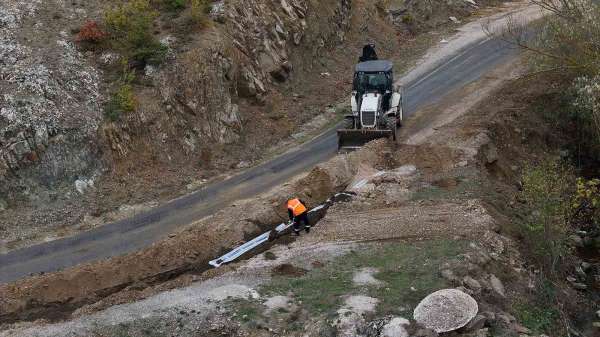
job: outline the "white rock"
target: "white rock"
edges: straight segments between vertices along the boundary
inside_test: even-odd
[[[417,173],[417,169],[415,165],[409,164],[408,165],[404,165],[398,168],[393,170],[394,173],[400,176],[409,176],[414,174]]]
[[[161,44],[169,48],[173,46],[177,40],[175,37],[171,36],[166,36],[162,38],[161,37],[160,42]]]
[[[144,70],[145,76],[149,76],[148,77],[155,75],[157,71],[157,68],[153,66],[148,64],[145,68]]]
[[[422,300],[414,310],[414,319],[419,323],[439,333],[451,331],[461,328],[471,321],[476,315],[478,311],[478,304],[471,296],[457,289],[444,289],[435,292],[429,295]]]
[[[236,166],[236,168],[241,169],[250,167],[252,165],[247,161],[243,161],[239,162]]]
[[[105,52],[100,56],[100,60],[103,64],[107,65],[111,65],[116,63],[120,58],[120,55],[115,53]]]
[[[457,17],[451,16],[449,18],[451,22],[458,24],[462,22],[456,18]]]
[[[469,276],[465,276],[467,277],[464,277],[463,282],[466,286],[472,290],[477,291],[478,291],[481,289],[481,285],[479,281],[476,280]]]
[[[354,273],[353,281],[356,285],[363,286],[382,286],[384,283],[376,278],[372,275],[378,272],[378,270],[373,268],[364,268]]]
[[[349,296],[345,301],[345,307],[350,310],[359,314],[369,312],[373,312],[376,306],[379,302],[379,299],[361,295],[356,296]]]
[[[238,284],[229,284],[212,289],[208,292],[206,297],[211,300],[217,301],[221,301],[225,300],[229,298],[247,298],[258,299],[260,296],[255,290],[247,286]]]
[[[267,307],[267,311],[271,311],[279,309],[286,309],[290,307],[290,304],[291,300],[289,297],[285,296],[275,296],[268,298],[263,304]]]
[[[379,301],[378,299],[366,296],[359,295],[357,296],[350,296],[346,298],[344,306],[337,311],[338,315],[336,326],[338,330],[337,336],[344,337],[356,337],[356,328],[364,323],[363,313],[373,312]]]
[[[503,297],[506,297],[505,289],[500,279],[498,279],[495,275],[491,274],[490,277],[490,284],[493,290],[499,295]]]
[[[391,321],[384,326],[380,335],[382,337],[408,337],[409,335],[405,327],[411,323],[407,319],[400,317],[394,317]]]
[[[89,180],[81,179],[79,179],[75,181],[75,188],[79,194],[83,194],[91,187],[93,187],[93,181]]]

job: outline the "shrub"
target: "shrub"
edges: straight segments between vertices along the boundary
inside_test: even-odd
[[[571,115],[578,127],[578,141],[583,150],[592,157],[598,159],[600,158],[600,76],[590,77],[585,76],[576,78],[570,90],[571,106]]]
[[[190,0],[190,14],[191,18],[194,22],[198,24],[205,25],[207,21],[207,14],[209,14],[211,10],[211,4],[209,0]]]
[[[521,226],[521,231],[528,247],[533,256],[543,266],[553,272],[566,252],[566,241],[568,234],[569,207],[572,194],[571,189],[573,177],[570,169],[556,160],[549,160],[537,165],[526,168],[523,175],[523,196],[532,211],[527,222]]]
[[[565,3],[558,7],[553,0],[540,0],[539,5],[550,9],[555,15],[547,17],[537,37],[531,45],[535,52],[536,65],[542,70],[554,69],[571,72],[575,74],[596,75],[600,70],[600,64],[598,60],[597,46],[600,41],[600,8],[590,0],[561,0]]]
[[[583,178],[577,178],[577,187],[572,204],[573,213],[572,218],[572,223],[578,227],[581,227],[588,230],[597,231],[600,223],[600,179],[595,179],[587,180]]]
[[[114,121],[118,120],[123,114],[135,111],[137,106],[137,102],[132,85],[131,84],[135,78],[135,73],[128,69],[128,59],[121,60],[122,69],[120,78],[117,82],[117,89],[113,91],[111,98],[105,107],[105,116],[111,120]]]
[[[113,94],[110,101],[107,104],[105,108],[105,113],[106,117],[113,121],[117,120],[125,113],[132,112],[136,110],[137,103],[133,89],[132,85],[128,83],[121,83],[118,88]]]
[[[179,10],[185,8],[186,2],[186,0],[163,0],[163,5],[167,7],[168,9],[173,10]]]
[[[97,22],[92,20],[87,20],[80,29],[78,34],[76,38],[76,42],[80,42],[97,43],[101,42],[108,34],[102,30],[99,26]]]
[[[531,1],[551,13],[532,26],[536,31],[532,37],[532,27],[523,24],[513,17],[501,32],[493,32],[491,27],[485,27],[491,35],[498,35],[530,52],[529,59],[535,74],[549,72],[558,74],[563,78],[571,79],[576,78],[572,88],[570,97],[564,97],[572,100],[569,108],[562,111],[560,118],[568,117],[575,127],[577,152],[590,157],[586,159],[600,160],[600,84],[600,55],[598,46],[600,45],[600,6],[593,0],[533,0]]]
[[[158,14],[151,6],[149,0],[131,0],[107,11],[105,14],[105,21],[113,39],[113,43],[114,47],[124,53],[126,57],[143,65],[147,63],[156,64],[160,63],[164,58],[167,51],[167,47],[161,44],[152,34],[152,26],[154,21]]]
[[[402,23],[406,24],[407,25],[413,25],[415,21],[414,17],[410,14],[407,14],[401,17],[403,18],[401,19]]]

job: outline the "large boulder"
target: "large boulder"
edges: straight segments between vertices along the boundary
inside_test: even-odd
[[[414,319],[419,323],[439,333],[457,330],[471,321],[476,315],[478,311],[478,304],[471,296],[457,289],[444,289],[435,292],[429,295],[422,300],[414,310]]]

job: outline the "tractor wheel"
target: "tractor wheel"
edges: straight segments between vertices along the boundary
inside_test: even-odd
[[[341,127],[343,129],[355,129],[355,119],[353,118],[347,118],[343,120]]]
[[[397,139],[397,133],[398,127],[397,118],[393,117],[391,118],[387,118],[386,123],[386,128],[393,131],[393,140],[396,141]]]

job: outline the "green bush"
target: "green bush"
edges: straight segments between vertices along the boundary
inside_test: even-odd
[[[198,24],[205,25],[207,21],[207,14],[210,13],[211,8],[211,4],[210,0],[190,0],[190,16],[193,21]]]
[[[413,25],[415,21],[414,17],[410,14],[403,15],[401,20],[404,24],[409,25]]]
[[[170,10],[180,10],[186,7],[186,0],[162,0],[164,6]]]
[[[159,64],[164,58],[167,51],[167,47],[163,45],[153,36],[152,31],[153,23],[159,13],[151,7],[149,0],[131,0],[111,9],[107,10],[105,14],[105,22],[112,39],[112,43],[114,48],[122,52],[126,58],[144,64],[148,63],[153,64]]]
[[[535,39],[528,46],[531,50],[535,51],[533,60],[540,70],[557,70],[563,72],[569,72],[577,76],[582,75],[594,76],[600,73],[599,52],[597,46],[600,41],[600,7],[589,0],[562,0],[561,5],[557,6],[558,2],[551,0],[539,0],[540,4],[548,9],[556,15],[547,16],[544,20]]]
[[[113,93],[110,100],[107,104],[104,111],[107,118],[114,122],[120,119],[123,114],[133,112],[137,107],[137,101],[131,83],[135,76],[132,72],[128,71],[126,67],[127,62],[125,60],[123,63],[125,69],[121,78],[118,83],[119,83],[117,88]]]
[[[599,230],[600,220],[600,179],[592,179],[588,180],[583,178],[577,178],[577,188],[571,206],[573,212],[571,222],[574,227],[583,229],[589,231],[595,232]]]
[[[568,234],[568,228],[570,209],[570,203],[572,196],[573,176],[570,168],[556,160],[548,160],[540,164],[528,167],[524,170],[523,179],[523,196],[531,210],[528,220],[520,226],[521,232],[532,255],[543,267],[552,272],[556,271],[558,264],[567,251],[566,241]]]
[[[558,73],[562,78],[575,79],[570,90],[564,90],[571,101],[571,106],[562,113],[562,118],[568,118],[577,127],[577,138],[576,143],[578,153],[595,160],[600,160],[600,88],[598,84],[600,79],[600,6],[591,0],[536,0],[536,4],[555,15],[549,15],[535,24],[536,34],[533,39],[528,38],[530,30],[513,20],[507,25],[505,33],[510,40],[515,41],[525,49],[531,52],[529,59],[535,73],[540,72],[544,73],[549,72]]]

